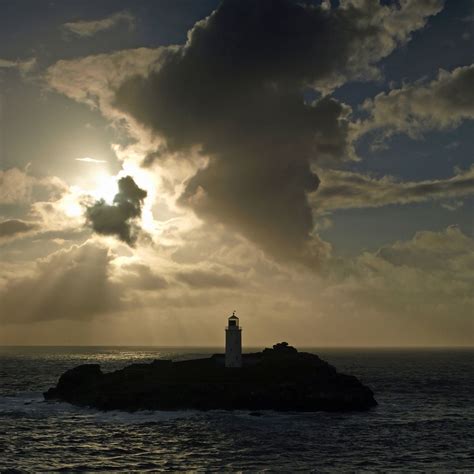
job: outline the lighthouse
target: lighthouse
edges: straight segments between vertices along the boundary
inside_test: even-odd
[[[235,310],[232,315],[228,319],[228,325],[226,329],[225,365],[227,367],[234,368],[238,368],[242,367],[242,348],[241,327],[239,327],[239,318],[235,314]]]

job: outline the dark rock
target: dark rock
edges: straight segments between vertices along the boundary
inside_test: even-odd
[[[56,387],[54,388],[50,388],[44,395],[45,400],[58,399],[58,398],[68,402],[80,404],[80,401],[101,383],[103,379],[103,375],[99,364],[83,364],[64,373],[60,378]],[[62,396],[67,395],[67,399]]]
[[[79,366],[64,373],[60,378],[56,387],[48,390],[44,395],[46,400],[60,400],[83,406],[89,406],[104,410],[120,409],[130,411],[140,410],[215,409],[246,409],[252,411],[252,415],[260,410],[270,409],[284,411],[330,411],[367,410],[377,404],[370,389],[362,384],[355,377],[337,373],[335,368],[315,355],[299,351],[285,343],[281,343],[261,352],[243,355],[243,367],[239,369],[225,369],[223,355],[216,354],[209,358],[174,362],[157,360],[149,364],[134,364],[111,373],[102,373],[99,365],[91,364]]]
[[[286,342],[283,342],[273,345],[273,349],[276,353],[281,354],[295,354],[298,352],[295,348],[291,346]]]

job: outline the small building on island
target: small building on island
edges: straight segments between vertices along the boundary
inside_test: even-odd
[[[239,318],[236,316],[234,311],[232,315],[228,319],[228,325],[225,330],[226,331],[225,348],[225,367],[234,368],[238,368],[242,367],[242,329],[239,325]]]

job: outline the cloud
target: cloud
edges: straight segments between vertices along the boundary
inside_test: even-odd
[[[235,288],[240,286],[241,284],[237,278],[230,274],[221,271],[213,270],[191,269],[193,270],[179,272],[174,276],[178,281],[183,283],[192,288],[202,289],[209,288],[209,289],[216,288]]]
[[[6,323],[25,323],[33,321],[72,320],[90,321],[101,316],[115,314],[147,306],[151,302],[157,304],[157,295],[168,288],[168,280],[144,263],[137,262],[129,263],[127,257],[119,256],[120,247],[115,254],[109,247],[91,239],[82,244],[61,249],[44,258],[38,259],[24,271],[20,265],[0,271],[0,321]]]
[[[468,23],[474,23],[474,14],[470,14],[462,18],[462,21]]]
[[[85,157],[81,158],[77,158],[74,160],[78,161],[90,163],[107,163],[107,161],[105,160],[100,160],[89,157]]]
[[[320,170],[321,185],[317,192],[311,195],[310,201],[316,213],[340,209],[381,207],[386,205],[415,203],[433,200],[445,200],[465,197],[474,194],[474,165],[470,169],[464,171],[458,170],[454,176],[448,179],[430,180],[415,182],[400,182],[391,177],[387,176],[380,178],[376,178],[359,173],[337,170]]]
[[[112,205],[108,204],[102,199],[87,207],[86,210],[86,217],[91,227],[96,233],[106,235],[113,235],[132,246],[136,240],[138,231],[138,225],[135,220],[141,216],[142,205],[147,193],[136,185],[132,177],[127,176],[119,179],[118,184],[118,193],[116,194]]]
[[[275,279],[268,279],[267,293],[278,302],[273,312],[273,319],[278,318],[279,331],[284,330],[286,337],[300,340],[309,345],[318,340],[319,344],[333,346],[389,346],[472,345],[474,341],[474,297],[472,291],[474,280],[474,239],[454,226],[438,232],[418,231],[412,239],[387,244],[375,252],[365,252],[354,258],[333,258],[320,275],[291,274],[289,278],[280,274],[281,284],[277,287]],[[287,306],[284,310],[279,309],[282,293]]]
[[[474,297],[472,291],[474,283],[474,240],[460,231],[458,227],[450,227],[440,232],[423,231],[417,232],[413,239],[394,243],[383,247],[374,254],[364,254],[357,258],[348,277],[343,284],[334,288],[334,295],[339,294],[340,298],[350,299],[360,314],[365,305],[368,314],[372,313],[374,318],[378,318],[376,331],[383,335],[379,343],[390,339],[388,331],[392,330],[395,343],[421,344],[425,343],[448,344],[472,344],[474,340]],[[367,330],[371,330],[369,322],[374,319],[368,317],[364,324]]]
[[[27,204],[36,201],[57,199],[67,191],[67,186],[63,181],[56,177],[47,177],[39,178],[30,175],[26,172],[17,168],[12,168],[7,170],[0,170],[0,204],[8,205],[19,204]]]
[[[117,308],[119,304],[119,296],[113,285],[109,281],[109,263],[112,257],[108,249],[92,243],[88,243],[81,246],[74,246],[69,249],[59,251],[37,262],[35,270],[31,275],[18,278],[11,278],[1,290],[0,305],[0,313],[3,321],[16,322],[25,322],[30,320],[87,319],[93,318],[96,314]]]
[[[88,20],[90,21],[82,20],[76,21],[63,24],[63,29],[68,32],[82,38],[88,38],[93,36],[100,32],[106,31],[116,27],[121,24],[125,24],[128,25],[129,30],[133,30],[135,25],[135,17],[129,12],[125,11],[121,11],[110,15],[110,16],[97,20]]]
[[[167,288],[168,287],[168,283],[167,279],[157,274],[147,265],[139,263],[134,263],[121,266],[121,281],[126,283],[127,288],[130,288],[142,291],[154,291]]]
[[[84,194],[77,189],[69,188],[65,182],[54,176],[36,177],[16,168],[0,171],[0,204],[4,219],[0,224],[0,244],[9,246],[8,252],[21,248],[26,251],[29,244],[30,250],[34,248],[33,241],[48,241],[51,245],[53,240],[83,240],[91,233],[83,227],[84,218],[80,215],[82,210],[79,202],[84,198]],[[48,247],[45,242],[40,252],[47,251]]]
[[[141,124],[140,140],[148,140],[150,157],[157,148],[166,152],[155,154],[162,157],[175,153],[180,158],[197,150],[207,159],[208,166],[196,165],[193,178],[189,180],[180,202],[210,222],[224,222],[231,231],[240,232],[279,259],[297,261],[313,265],[326,256],[328,248],[311,235],[312,220],[306,194],[317,189],[318,179],[311,170],[309,162],[338,162],[354,158],[349,118],[350,108],[329,97],[321,97],[310,103],[304,101],[304,93],[309,87],[325,94],[348,80],[373,78],[379,74],[374,64],[410,39],[411,32],[425,26],[428,17],[442,10],[442,0],[404,1],[400,7],[381,6],[378,1],[344,1],[338,8],[316,7],[285,0],[274,1],[226,0],[207,18],[197,23],[190,32],[186,45],[149,50],[144,49],[61,62],[48,69],[48,80],[52,87],[74,99],[100,108],[106,116],[114,120],[127,119],[130,134]]]
[[[9,239],[14,237],[18,234],[24,234],[29,232],[37,228],[37,224],[17,219],[7,219],[9,220],[0,221],[0,242],[5,239]]]
[[[252,331],[247,332],[246,339],[256,345],[263,344],[270,338],[286,337],[308,346],[312,344],[352,346],[461,345],[471,345],[474,341],[474,298],[472,291],[474,280],[474,239],[454,226],[438,232],[420,231],[411,239],[390,243],[373,252],[366,252],[353,258],[332,257],[324,266],[321,272],[315,273],[276,264],[269,261],[256,263],[259,258],[247,246],[242,249],[243,259],[250,254],[249,260],[238,271],[241,254],[233,255],[235,245],[229,243],[228,256],[224,258],[222,248],[216,249],[213,258],[220,256],[236,269],[228,272],[246,285],[228,292],[222,291],[216,299],[211,292],[193,288],[192,292],[164,295],[168,310],[178,320],[185,321],[187,312],[191,309],[209,329],[215,331],[212,323],[219,324],[219,318],[211,313],[237,308],[244,321],[251,321]],[[217,332],[216,341],[220,340],[221,334]],[[200,298],[193,299],[194,294]]]
[[[455,211],[460,208],[463,207],[464,203],[464,201],[456,200],[458,201],[454,201],[446,202],[442,203],[441,206],[442,207],[447,210],[451,211]]]
[[[458,126],[462,121],[474,119],[474,90],[472,86],[474,82],[474,65],[459,67],[451,71],[440,70],[437,78],[426,84],[422,83],[408,84],[398,89],[394,89],[387,93],[380,93],[373,99],[366,100],[363,107],[369,113],[370,117],[359,124],[358,134],[366,133],[372,130],[381,129],[384,137],[390,136],[396,133],[405,133],[414,138],[418,138],[424,131],[435,129],[440,130],[447,129]]]
[[[209,294],[209,290],[218,290],[221,296],[226,289],[232,290],[240,286],[242,270],[230,272],[228,266],[222,264],[214,265],[188,264],[182,267],[164,258],[156,248],[131,249],[118,243],[112,247],[100,240],[92,238],[80,245],[73,245],[54,252],[46,257],[13,263],[3,262],[0,266],[0,322],[10,324],[60,320],[70,320],[90,322],[107,315],[119,318],[123,313],[136,319],[137,309],[143,311],[143,317],[161,315],[168,318],[179,308],[187,308],[198,301],[203,308],[210,303],[210,297],[216,305],[216,300]]]
[[[134,261],[135,257],[121,258],[98,242],[90,241],[83,245],[64,249],[34,263],[34,267],[20,272],[1,265],[0,274],[9,275],[0,288],[0,320],[4,323],[25,323],[24,331],[32,331],[30,322],[62,320],[79,321],[84,332],[94,331],[97,343],[104,338],[112,344],[127,340],[148,341],[147,336],[155,335],[161,344],[178,342],[217,344],[222,340],[222,322],[228,312],[235,308],[251,328],[245,337],[249,344],[262,345],[283,335],[302,344],[343,345],[409,345],[413,344],[472,345],[474,334],[473,320],[474,300],[472,289],[474,282],[474,240],[455,226],[439,232],[420,231],[411,239],[386,245],[375,252],[365,253],[357,257],[333,260],[324,276],[275,266],[231,271],[223,267],[188,266],[178,271],[192,273],[196,270],[228,274],[245,283],[251,280],[252,286],[245,286],[246,298],[242,299],[242,287],[189,286],[172,284],[177,270],[167,271],[166,278],[157,273],[158,262]],[[114,316],[113,320],[98,330],[99,317]],[[59,330],[56,343],[63,341],[65,330]],[[235,266],[240,261],[232,256]]]
[[[37,63],[36,58],[32,58],[24,60],[12,60],[4,59],[0,58],[0,69],[15,69],[19,71],[23,75],[28,73],[32,71],[36,67]]]
[[[464,273],[474,280],[474,274],[471,270],[474,257],[474,240],[466,235],[456,226],[452,226],[441,232],[421,231],[416,233],[413,239],[409,241],[398,241],[391,245],[383,247],[376,252],[376,257],[396,266],[403,266],[422,271],[439,271],[453,274],[457,271]]]
[[[312,161],[341,161],[353,158],[349,120],[350,108],[332,98],[323,97],[311,103],[304,102],[303,93],[308,87],[326,93],[349,79],[371,77],[377,74],[373,64],[388,54],[399,44],[408,41],[410,32],[425,25],[427,16],[437,13],[443,7],[440,1],[403,2],[401,9],[380,6],[379,2],[342,2],[339,8],[331,9],[315,7],[288,1],[265,2],[226,0],[207,18],[197,23],[189,33],[186,46],[165,50],[148,74],[127,80],[117,91],[115,106],[164,138],[170,151],[183,151],[198,146],[209,159],[208,167],[199,170],[189,181],[180,201],[206,220],[226,223],[229,228],[241,233],[277,258],[302,262],[313,265],[326,255],[327,250],[317,238],[311,236],[312,218],[306,194],[317,190],[319,180],[309,167]]]
[[[116,89],[127,79],[137,74],[146,74],[151,64],[162,56],[163,48],[152,49],[148,48],[138,48],[131,50],[124,50],[109,54],[103,54],[70,60],[60,60],[48,68],[46,74],[46,80],[51,88],[78,102],[84,103],[93,108],[98,108],[108,118],[112,120],[124,119],[124,115],[118,112],[112,105]]]

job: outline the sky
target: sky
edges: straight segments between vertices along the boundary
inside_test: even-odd
[[[235,309],[242,322],[244,347],[268,346],[283,340],[300,347],[474,346],[474,4],[469,0],[342,0],[336,1],[250,0],[69,0],[0,0],[0,344],[223,346],[226,319]]]

